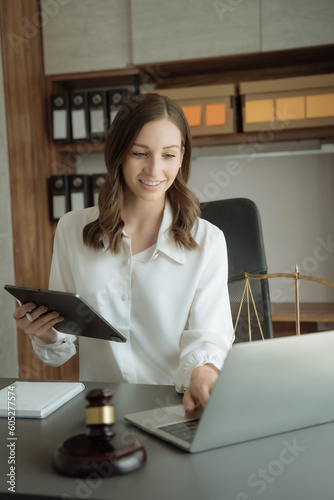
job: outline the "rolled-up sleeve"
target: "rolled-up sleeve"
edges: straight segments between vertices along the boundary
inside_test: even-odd
[[[206,252],[199,281],[190,311],[186,327],[181,336],[180,343],[180,362],[174,376],[175,389],[179,392],[183,392],[189,386],[192,371],[197,367],[209,363],[214,365],[220,370],[233,342],[233,328],[227,282],[228,274],[227,247],[223,233],[219,231]]]
[[[57,367],[63,364],[71,358],[76,352],[76,348],[74,343],[77,338],[73,335],[66,335],[58,332],[58,338],[56,342],[51,344],[47,344],[31,334],[32,346],[34,351],[39,358],[46,364],[53,367]]]

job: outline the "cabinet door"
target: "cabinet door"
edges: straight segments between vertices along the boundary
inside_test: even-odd
[[[50,2],[50,0],[41,0],[41,13],[43,21],[43,45],[45,74],[48,75],[107,70],[126,67],[131,61],[130,20],[129,2],[122,0],[76,0],[56,2]]]
[[[140,0],[131,0],[133,54],[134,64],[139,64],[211,57],[232,54],[255,52],[260,51],[259,18],[259,0],[211,0],[207,1],[199,0]]]
[[[266,51],[279,50],[302,47],[330,44],[334,43],[334,0],[265,0],[261,2],[262,16],[262,50]]]

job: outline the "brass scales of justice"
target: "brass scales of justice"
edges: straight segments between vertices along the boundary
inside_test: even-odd
[[[253,306],[260,332],[263,340],[265,340],[254,299],[250,284],[250,279],[254,279],[258,280],[271,278],[284,277],[293,278],[295,282],[295,301],[296,323],[296,335],[300,335],[300,315],[299,292],[299,280],[306,280],[318,283],[334,288],[334,282],[327,281],[319,278],[300,274],[298,269],[298,265],[296,263],[294,273],[282,273],[260,274],[255,274],[245,273],[245,285],[242,296],[240,306],[238,312],[234,329],[234,338],[235,335],[239,319],[243,304],[245,293],[246,293],[248,324],[249,341],[252,341],[250,309],[250,296],[252,301]]]

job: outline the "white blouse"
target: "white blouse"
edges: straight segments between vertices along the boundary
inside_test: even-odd
[[[156,245],[133,256],[131,250],[131,238],[124,233],[119,254],[112,254],[107,250],[108,242],[104,237],[104,249],[96,251],[83,245],[82,234],[84,226],[98,217],[97,207],[69,212],[59,220],[55,238],[49,288],[79,294],[126,337],[127,342],[121,343],[79,336],[80,380],[170,385],[174,383],[177,391],[182,392],[188,387],[192,369],[210,362],[220,370],[232,343],[233,330],[227,284],[228,269],[226,244],[223,233],[215,226],[200,218],[195,236],[198,247],[194,250],[189,251],[177,245],[169,228],[172,222],[171,206],[167,202]],[[60,366],[76,353],[75,336],[59,333],[57,343],[46,344],[35,337],[32,338],[34,352],[49,366]]]

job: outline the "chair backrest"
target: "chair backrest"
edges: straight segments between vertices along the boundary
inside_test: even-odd
[[[245,286],[244,272],[255,274],[267,274],[267,265],[262,233],[262,228],[259,210],[253,201],[243,198],[235,198],[209,202],[201,204],[202,218],[214,224],[222,230],[225,236],[227,246],[229,267],[228,282],[232,315],[234,325],[236,320]],[[252,279],[250,283],[264,338],[274,338],[270,303],[269,284],[267,279],[256,280]],[[247,298],[245,294],[236,332],[235,342],[248,341],[249,336]],[[250,311],[252,340],[258,340],[262,338],[252,301],[250,296]]]

